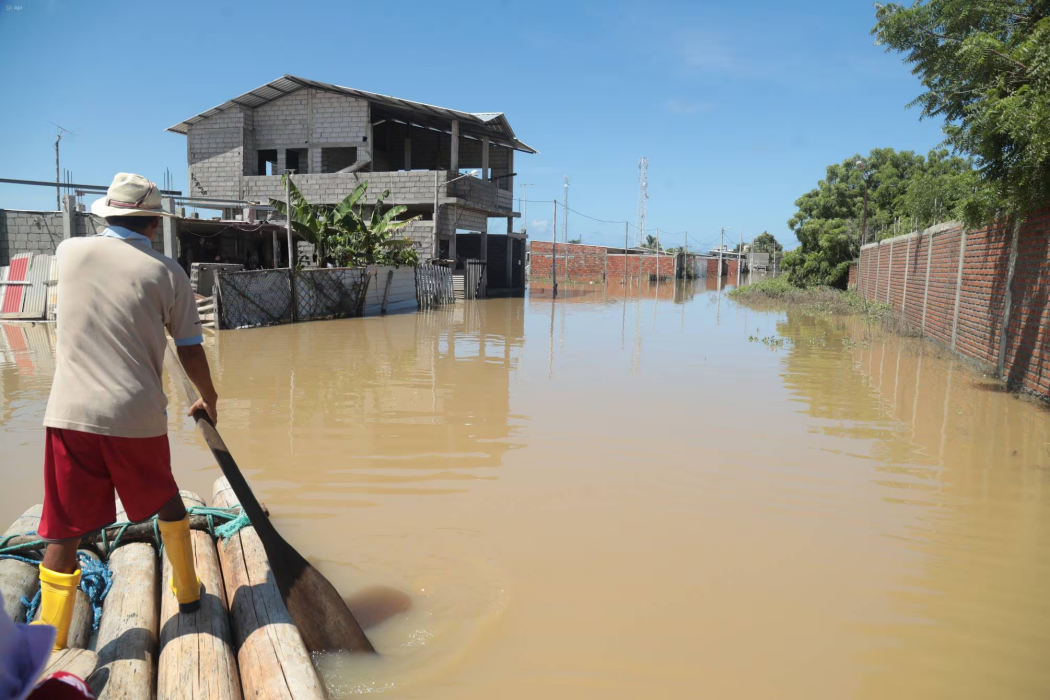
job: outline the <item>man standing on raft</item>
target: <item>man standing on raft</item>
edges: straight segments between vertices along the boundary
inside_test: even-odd
[[[193,612],[199,607],[200,585],[195,572],[188,517],[171,471],[165,396],[161,382],[167,330],[175,340],[179,359],[202,397],[189,410],[204,409],[215,422],[217,397],[202,344],[201,325],[189,279],[178,263],[152,249],[151,240],[158,233],[163,212],[157,185],[136,174],[117,173],[105,197],[93,203],[91,212],[107,221],[107,228],[98,236],[69,239],[58,246],[57,333],[56,370],[46,413],[45,494],[39,535],[49,542],[40,567],[41,603],[40,622],[58,628],[54,649],[65,648],[81,573],[77,566],[77,551],[81,538],[115,521],[115,488],[130,521],[143,521],[155,515],[173,571],[171,586],[181,612]]]

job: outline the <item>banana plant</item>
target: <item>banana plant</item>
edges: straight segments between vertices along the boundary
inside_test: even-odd
[[[335,206],[310,204],[293,182],[287,182],[287,173],[282,178],[282,186],[286,187],[290,195],[291,211],[289,216],[287,202],[271,198],[270,204],[275,210],[291,219],[292,227],[298,235],[313,245],[317,252],[319,266],[324,266],[329,256],[330,241],[341,232],[343,217],[359,205],[367,189],[367,181],[361,183],[351,193]]]

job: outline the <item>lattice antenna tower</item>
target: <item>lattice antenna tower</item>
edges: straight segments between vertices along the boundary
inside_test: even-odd
[[[644,244],[646,237],[646,212],[648,196],[647,189],[647,178],[648,158],[644,156],[639,161],[639,193],[638,210],[637,214],[638,218],[639,245]]]

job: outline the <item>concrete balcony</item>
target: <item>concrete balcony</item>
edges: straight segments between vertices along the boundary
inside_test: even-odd
[[[436,184],[440,204],[456,204],[485,212],[493,216],[507,216],[513,213],[513,197],[509,191],[500,190],[495,183],[471,177],[447,184],[455,175],[449,171],[400,171],[388,172],[309,174],[293,176],[293,181],[310,203],[336,204],[363,182],[369,183],[364,203],[368,205],[375,203],[377,196],[385,190],[391,192],[386,201],[390,204],[433,206]],[[270,198],[284,199],[284,191],[280,176],[243,176],[244,199],[265,202]]]

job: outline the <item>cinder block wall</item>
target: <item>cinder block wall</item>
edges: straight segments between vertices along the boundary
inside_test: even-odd
[[[969,232],[959,223],[942,224],[923,231],[863,246],[857,272],[857,291],[867,299],[889,304],[914,327],[960,355],[994,369],[999,361],[1011,249],[1011,232],[1006,222]],[[1003,358],[1004,378],[1017,387],[1050,399],[1050,237],[1050,208],[1029,215],[1018,236],[1014,278],[1011,285],[1012,301],[1006,332],[1006,346]]]
[[[57,246],[63,239],[62,212],[46,211],[0,210],[0,266],[9,265],[11,257],[23,253],[44,253],[53,254]]]

